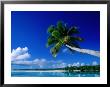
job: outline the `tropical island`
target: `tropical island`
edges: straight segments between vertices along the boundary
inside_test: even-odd
[[[11,45],[12,50],[11,57],[11,67],[12,73],[11,71],[11,76],[24,77],[54,77],[95,77],[100,76],[100,12],[96,11],[59,11],[43,11],[27,12],[29,11],[23,12],[24,11],[14,12],[14,11],[11,13],[12,17],[12,34],[11,38],[12,40]]]
[[[42,69],[13,69],[13,71],[28,71],[41,72],[100,72],[100,65],[96,65],[92,66],[91,65],[89,66],[78,66],[80,67],[76,66],[73,66],[69,67],[69,66],[62,68],[56,68]]]

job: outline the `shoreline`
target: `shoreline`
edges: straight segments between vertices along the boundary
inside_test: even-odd
[[[12,70],[12,72],[66,72],[68,71],[62,70]]]
[[[67,72],[69,71],[63,70],[13,70],[10,72]],[[81,72],[81,70],[73,70],[75,71],[71,71],[74,72]],[[91,71],[87,71],[85,72],[89,72]],[[93,72],[94,72],[94,71],[93,70]]]

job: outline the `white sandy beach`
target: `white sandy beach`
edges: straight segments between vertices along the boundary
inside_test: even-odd
[[[66,72],[68,71],[62,70],[12,70],[12,72]],[[80,72],[80,70],[74,70],[74,72]]]

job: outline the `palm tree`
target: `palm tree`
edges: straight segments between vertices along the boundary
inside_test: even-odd
[[[80,37],[75,36],[75,34],[78,34],[79,32],[76,26],[73,26],[69,28],[68,29],[67,24],[65,24],[60,21],[59,20],[56,26],[53,25],[49,26],[48,31],[49,35],[47,43],[47,47],[52,46],[52,49],[51,47],[50,51],[55,58],[57,54],[58,53],[62,46],[66,46],[68,48],[72,51],[77,51],[81,53],[84,53],[92,55],[99,57],[100,57],[100,53],[101,52],[87,49],[81,49],[79,45],[78,46],[78,41],[83,41],[84,39]]]

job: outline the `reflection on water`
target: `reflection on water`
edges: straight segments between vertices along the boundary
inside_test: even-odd
[[[11,76],[14,77],[99,77],[100,75],[100,73],[98,72],[11,72]]]
[[[74,72],[64,72],[65,76],[70,77],[99,77],[100,75],[100,73],[98,72],[76,72],[78,73]]]

